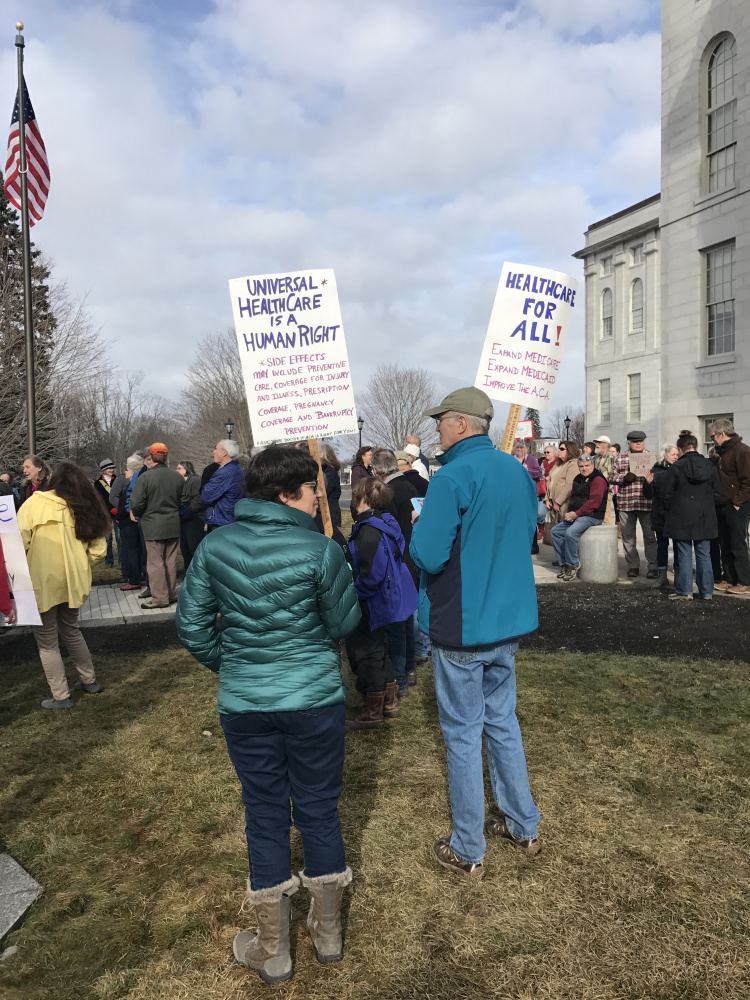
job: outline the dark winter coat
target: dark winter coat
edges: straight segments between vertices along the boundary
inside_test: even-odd
[[[34,487],[30,482],[26,481],[21,489],[21,505],[32,496],[37,490],[46,491],[48,488],[48,477],[44,477],[41,481],[36,489]]]
[[[684,453],[670,468],[663,493],[663,503],[666,513],[663,533],[666,537],[686,541],[706,540],[716,538],[719,533],[715,506],[721,495],[722,488],[718,472],[712,462],[695,451]]]
[[[179,509],[187,503],[187,485],[180,474],[160,463],[149,469],[147,474],[139,474],[130,496],[130,509],[139,520],[145,541],[159,541],[179,538],[180,533]]]
[[[388,513],[369,510],[358,515],[359,519],[353,526],[349,549],[356,591],[359,599],[367,604],[371,630],[393,623],[406,621],[417,610],[418,598],[417,589],[403,558],[405,544],[403,535],[393,517]]]
[[[651,483],[643,482],[643,496],[652,501],[651,518],[652,529],[663,534],[666,512],[663,505],[663,493],[666,486],[667,476],[673,466],[663,465],[659,462],[654,465],[651,470],[655,480]]]
[[[750,447],[744,444],[741,437],[734,433],[727,442],[716,447],[716,453],[718,457],[718,465],[721,481],[721,494],[718,504],[722,505],[731,503],[738,507],[750,500]]]
[[[413,469],[410,469],[402,473],[403,477],[417,490],[417,496],[422,497],[426,496],[429,481],[424,479],[420,474],[420,473]]]
[[[374,475],[371,466],[366,468],[361,460],[353,463],[351,471],[351,485],[352,490],[360,480]]]
[[[198,519],[205,522],[205,515],[204,506],[201,495],[201,483],[200,479],[196,474],[188,477],[186,481],[187,493],[187,503],[184,510],[180,515],[180,519],[182,524]]]
[[[416,490],[406,479],[403,474],[397,473],[387,479],[386,484],[393,492],[394,499],[387,510],[395,519],[405,539],[406,547],[404,559],[418,588],[420,575],[409,550],[413,530],[412,515],[414,508],[410,500],[418,496]]]
[[[332,524],[335,527],[341,527],[342,518],[340,505],[341,487],[339,472],[336,468],[323,464],[322,469],[324,477],[326,492]],[[314,518],[319,531],[323,532],[323,526],[322,515],[320,509]]]

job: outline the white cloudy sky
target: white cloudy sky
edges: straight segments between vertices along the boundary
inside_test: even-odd
[[[85,294],[119,367],[145,369],[150,389],[175,398],[198,340],[232,323],[227,278],[315,266],[335,268],[356,389],[382,360],[429,368],[443,389],[472,383],[503,260],[582,272],[570,255],[582,246],[587,224],[659,190],[660,41],[658,0],[112,0],[17,0],[3,6],[8,23],[0,63],[0,89],[10,113],[15,90],[14,17],[26,22],[26,79],[48,150],[53,184],[45,218],[32,234],[75,294]],[[580,405],[583,393],[583,314],[578,316],[553,405]]]

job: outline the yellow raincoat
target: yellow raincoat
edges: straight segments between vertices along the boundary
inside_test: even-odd
[[[37,490],[18,510],[18,521],[27,555],[27,559],[38,608],[41,614],[57,604],[68,604],[70,608],[80,608],[85,602],[91,589],[92,582],[91,565],[106,553],[106,539],[102,538],[86,543],[76,538],[73,515],[66,502],[53,491]]]

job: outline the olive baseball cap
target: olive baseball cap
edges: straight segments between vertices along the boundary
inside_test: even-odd
[[[437,417],[449,411],[467,415],[490,419],[494,418],[494,409],[490,399],[482,390],[472,386],[458,389],[446,396],[440,404],[424,411],[424,415],[428,417]]]

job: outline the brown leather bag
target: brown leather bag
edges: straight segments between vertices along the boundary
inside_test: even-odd
[[[552,527],[560,522],[562,516],[560,512],[553,509],[548,509],[544,527],[543,545],[552,545],[551,534]]]

